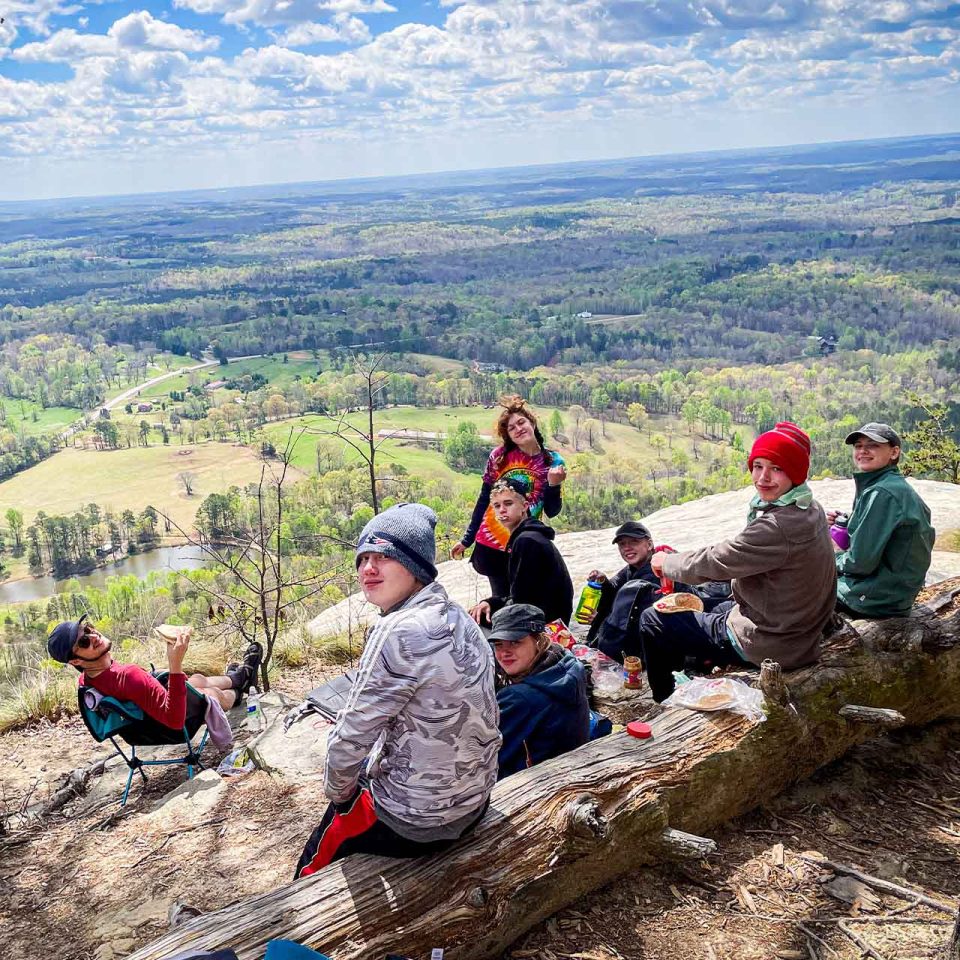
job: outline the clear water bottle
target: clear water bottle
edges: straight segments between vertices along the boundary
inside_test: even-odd
[[[259,694],[256,687],[252,685],[247,695],[246,720],[246,726],[247,730],[253,733],[259,733],[263,728],[263,718],[259,700]]]

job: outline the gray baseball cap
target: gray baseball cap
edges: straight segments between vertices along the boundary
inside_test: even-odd
[[[869,422],[847,436],[845,440],[846,445],[853,445],[859,437],[863,436],[878,443],[889,443],[894,446],[902,447],[903,443],[898,433],[886,423],[878,422]]]
[[[520,640],[530,634],[535,634],[543,632],[545,628],[545,614],[540,608],[530,604],[510,604],[500,609],[493,616],[488,640]]]

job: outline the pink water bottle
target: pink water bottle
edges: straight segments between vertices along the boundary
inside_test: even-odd
[[[850,546],[850,535],[848,530],[849,516],[842,512],[837,514],[834,522],[830,528],[830,535],[835,544],[842,550],[847,550]]]

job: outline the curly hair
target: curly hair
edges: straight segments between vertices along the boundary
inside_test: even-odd
[[[496,423],[496,432],[502,442],[502,449],[501,456],[512,450],[517,446],[509,436],[508,425],[511,415],[519,414],[527,418],[533,426],[535,437],[542,452],[548,453],[543,436],[538,424],[538,419],[528,405],[526,400],[518,395],[509,395],[501,398],[499,402],[503,409]]]

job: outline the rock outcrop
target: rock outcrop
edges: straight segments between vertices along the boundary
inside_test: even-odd
[[[692,549],[734,536],[745,524],[747,506],[754,489],[749,487],[738,491],[710,496],[699,500],[662,509],[644,519],[658,543],[666,543],[680,550]],[[576,587],[582,584],[590,570],[598,568],[612,574],[623,565],[618,552],[611,542],[615,527],[600,530],[565,534],[558,537],[556,543],[565,559]],[[313,635],[320,636],[361,631],[377,612],[357,594],[325,611],[309,623],[308,628]],[[910,480],[911,484],[930,507],[934,524],[938,531],[960,529],[960,487],[952,484],[926,480]],[[439,579],[453,599],[468,608],[489,594],[488,584],[466,561],[449,561],[438,564]],[[825,508],[848,509],[853,502],[854,484],[852,479],[830,479],[810,482],[815,496]],[[960,553],[935,551],[927,582],[934,583],[960,574]]]

